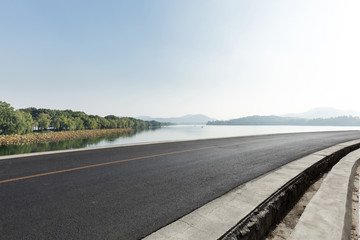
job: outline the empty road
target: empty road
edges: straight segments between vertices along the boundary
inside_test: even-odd
[[[283,134],[216,139],[120,147],[44,155],[0,160],[0,239],[139,239],[201,206],[241,184],[292,161],[321,149],[343,142],[360,138],[360,131],[345,131],[341,132],[327,132]]]

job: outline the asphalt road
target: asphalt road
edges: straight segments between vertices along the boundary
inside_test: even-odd
[[[192,141],[122,147],[18,158],[0,160],[0,239],[140,239],[243,183],[292,161],[321,149],[346,141],[360,138],[360,131],[348,131],[346,132],[332,132],[285,134]]]

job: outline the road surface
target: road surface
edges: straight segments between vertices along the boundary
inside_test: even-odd
[[[239,185],[292,161],[321,149],[343,142],[360,138],[360,131],[345,131],[341,132],[301,133],[228,138],[120,147],[0,160],[0,239],[139,239],[214,199]]]

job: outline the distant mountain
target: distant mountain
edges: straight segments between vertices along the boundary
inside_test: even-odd
[[[256,116],[251,116],[234,119],[225,121],[212,121],[208,122],[208,125],[304,125],[306,120],[305,119],[293,118],[274,116],[260,116],[254,115]]]
[[[160,122],[166,122],[176,124],[186,124],[184,125],[194,124],[198,125],[205,124],[210,121],[214,121],[215,119],[209,117],[201,114],[192,115],[190,114],[181,117],[165,118],[154,118],[147,116],[140,116],[136,118],[147,121],[152,121],[152,120]]]
[[[360,117],[345,116],[330,118],[317,118],[313,119],[297,118],[290,117],[268,116],[251,116],[225,121],[211,121],[206,124],[211,125],[282,125],[305,126],[360,126]]]
[[[355,116],[360,117],[360,112],[352,111],[348,111],[327,107],[323,107],[321,108],[315,108],[303,113],[293,113],[282,115],[284,117],[304,118],[306,119],[325,118],[330,118],[342,116]]]

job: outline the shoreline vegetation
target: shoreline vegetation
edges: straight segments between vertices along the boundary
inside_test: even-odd
[[[25,134],[21,135],[20,134],[8,135],[0,135],[0,146],[17,145],[31,144],[38,143],[44,143],[65,141],[70,140],[81,139],[111,135],[121,133],[125,133],[134,132],[134,129],[98,129],[94,130],[87,130],[65,131],[54,132],[52,131]]]
[[[158,128],[170,124],[153,121],[146,121],[129,117],[120,117],[113,115],[108,115],[104,117],[96,115],[89,115],[80,111],[46,109],[42,108],[38,109],[33,107],[16,110],[9,104],[0,100],[0,146],[16,145],[37,143],[56,142],[75,139],[96,137],[129,132],[137,130],[142,130]]]

